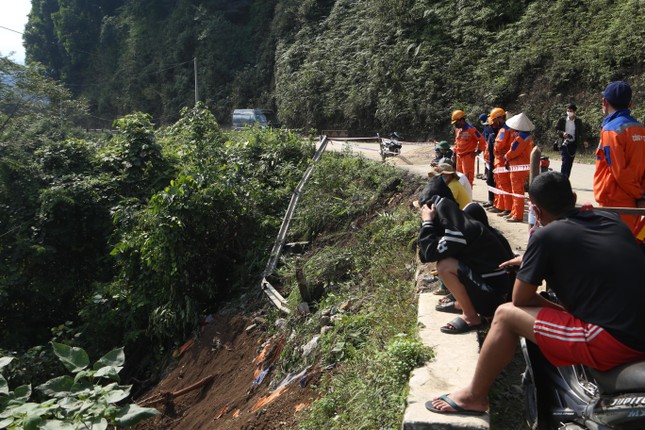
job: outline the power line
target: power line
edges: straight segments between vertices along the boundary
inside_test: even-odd
[[[18,34],[23,35],[24,33],[19,31],[8,28],[1,25],[0,24],[0,28],[13,32]]]

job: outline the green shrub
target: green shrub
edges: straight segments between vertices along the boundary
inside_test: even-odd
[[[104,355],[90,368],[89,357],[83,349],[52,342],[53,351],[65,367],[74,377],[67,375],[54,378],[36,387],[46,400],[39,402],[32,400],[32,385],[22,385],[11,391],[4,376],[0,375],[0,428],[33,430],[40,429],[67,429],[88,428],[105,430],[110,425],[128,427],[159,413],[156,409],[139,407],[135,404],[117,405],[129,396],[131,386],[120,385],[118,375],[126,361],[122,349],[115,349]],[[13,357],[0,357],[0,371],[12,363]]]

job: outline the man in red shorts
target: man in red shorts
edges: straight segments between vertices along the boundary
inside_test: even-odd
[[[616,215],[602,210],[582,211],[575,209],[575,197],[568,179],[559,172],[548,172],[537,176],[530,188],[529,193],[538,222],[545,227],[537,229],[531,237],[519,269],[514,287],[512,302],[500,306],[495,313],[492,326],[482,347],[474,376],[468,386],[452,393],[440,396],[426,403],[428,409],[440,413],[484,414],[488,407],[488,392],[498,374],[513,358],[519,337],[523,337],[537,344],[547,359],[557,366],[581,364],[601,370],[607,370],[619,365],[645,358],[645,313],[641,310],[645,299],[645,258],[629,229]],[[544,279],[556,294],[564,306],[550,302],[536,292]],[[520,262],[512,260],[502,265],[512,265]]]

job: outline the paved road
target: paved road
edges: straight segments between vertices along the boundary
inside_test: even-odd
[[[595,170],[595,165],[574,163],[570,180],[574,191],[578,195],[578,204],[591,203],[596,206],[593,196],[593,177]],[[411,145],[403,145],[401,156],[394,158],[388,158],[387,161],[392,163],[411,172],[425,176],[428,170],[428,164],[416,164],[411,162],[405,155],[419,148],[419,146]],[[378,144],[374,143],[356,142],[350,142],[349,144],[353,151],[362,153],[367,158],[376,160],[380,160],[380,156],[378,152]],[[327,148],[331,150],[341,150],[345,144],[338,141],[331,141]],[[561,161],[558,159],[551,159],[551,168],[556,171],[560,171]]]

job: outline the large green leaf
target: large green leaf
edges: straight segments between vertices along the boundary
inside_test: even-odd
[[[160,413],[159,411],[153,408],[143,408],[135,404],[131,404],[122,408],[117,415],[115,419],[116,424],[120,426],[125,426],[125,427],[134,425],[141,421],[149,418]]]
[[[104,396],[105,401],[109,403],[116,403],[128,397],[130,393],[131,386],[116,386],[107,392]]]
[[[105,366],[97,370],[94,375],[97,378],[102,377],[106,377],[110,379],[118,382],[120,379],[118,374],[124,367]]]
[[[116,348],[106,354],[94,363],[93,370],[98,370],[103,367],[110,366],[121,369],[125,362],[125,356],[123,348]]]
[[[67,345],[55,342],[51,342],[54,352],[67,369],[72,373],[76,373],[86,368],[89,364],[89,356],[84,349],[76,347],[71,347]]]
[[[80,427],[74,424],[61,421],[57,420],[48,420],[41,426],[41,430],[77,430],[85,427]]]
[[[23,385],[16,388],[13,393],[14,397],[14,399],[18,401],[25,402],[31,397],[32,390],[31,385]]]
[[[35,387],[44,394],[51,397],[62,397],[68,395],[71,390],[74,383],[74,379],[68,375],[57,377],[50,380],[45,383]]]
[[[67,415],[74,413],[82,408],[85,402],[74,397],[65,397],[58,402],[59,406],[66,411]]]
[[[8,357],[4,356],[6,357],[0,357],[0,369],[1,369],[8,365],[14,358],[15,357]]]
[[[42,411],[34,409],[24,418],[23,423],[23,430],[39,430],[43,421],[41,417]]]

